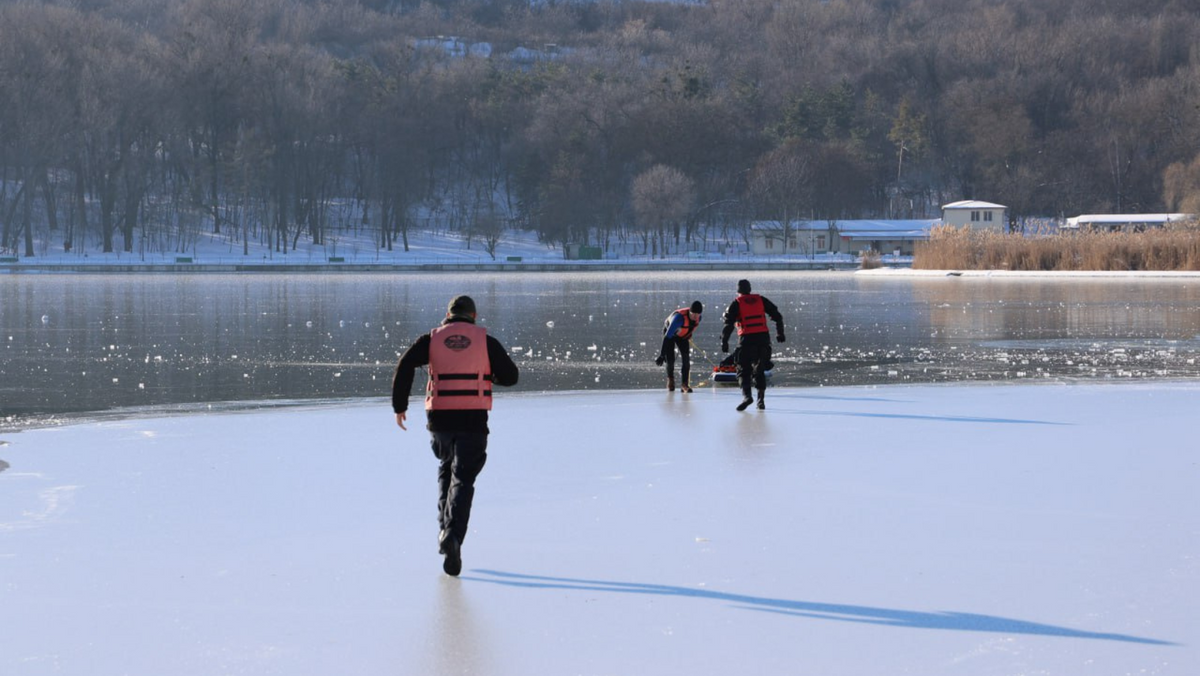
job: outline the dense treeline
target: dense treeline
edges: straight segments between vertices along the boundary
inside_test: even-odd
[[[318,243],[349,231],[370,232],[381,247],[403,246],[412,228],[457,228],[489,247],[506,227],[534,228],[550,243],[639,241],[648,252],[678,251],[701,238],[723,237],[753,218],[935,217],[937,204],[966,197],[1005,203],[1014,216],[1200,209],[1200,17],[1192,0],[716,0],[698,4],[490,0],[74,0],[0,5],[0,249],[33,257],[37,240],[72,249],[184,251],[201,232],[217,232],[285,252],[302,239]]]

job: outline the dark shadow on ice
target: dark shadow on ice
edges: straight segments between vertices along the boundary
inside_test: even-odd
[[[1064,627],[1002,617],[960,612],[925,612],[758,597],[701,589],[662,585],[563,578],[520,574],[489,570],[473,570],[479,577],[468,575],[459,579],[533,589],[556,589],[580,591],[686,597],[724,602],[742,609],[774,613],[788,616],[909,628],[1023,634],[1071,638],[1117,641],[1155,645],[1178,645],[1172,642],[1120,634],[1091,632]]]
[[[780,393],[773,392],[772,396],[777,398],[790,399],[823,400],[821,401],[847,401],[881,403],[911,403],[912,400],[907,400],[891,398],[858,396],[839,396]]]
[[[823,416],[834,416],[912,420],[980,424],[1009,424],[1067,426],[1073,423],[1068,423],[1037,420],[1002,418],[967,416],[948,416],[882,413],[808,410],[789,410],[776,408],[774,412],[788,414]]]

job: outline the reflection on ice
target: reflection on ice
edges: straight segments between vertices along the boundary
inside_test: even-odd
[[[982,341],[978,344],[984,348],[1053,351],[1107,351],[1124,353],[1130,350],[1149,349],[1169,350],[1182,349],[1200,351],[1200,336],[1186,339],[1142,338],[1107,338],[1099,340],[1090,338],[1049,338],[993,340]]]
[[[166,403],[276,398],[383,396],[397,356],[413,338],[443,318],[447,294],[463,291],[476,297],[483,324],[509,347],[523,368],[519,391],[661,387],[662,371],[651,363],[661,337],[662,315],[689,299],[702,299],[711,310],[697,333],[692,354],[694,379],[703,380],[719,359],[720,311],[742,273],[670,273],[629,274],[478,274],[467,279],[451,274],[364,275],[291,277],[283,275],[227,276],[9,276],[0,280],[0,354],[5,386],[21,393],[20,397],[0,396],[0,418]],[[776,384],[802,386],[967,380],[1195,377],[1200,374],[1200,289],[1186,285],[1081,282],[991,283],[865,279],[845,273],[778,273],[755,275],[755,283],[779,305],[789,328],[789,342],[776,346]],[[63,313],[45,311],[61,304]]]

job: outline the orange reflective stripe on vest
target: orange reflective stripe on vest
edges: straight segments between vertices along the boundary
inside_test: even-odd
[[[737,323],[737,332],[739,336],[758,333],[768,333],[767,321],[761,296],[754,294],[740,294],[737,298],[739,309],[739,319]]]
[[[429,378],[425,403],[426,410],[490,410],[492,406],[492,378],[487,348],[487,337],[485,328],[466,322],[454,322],[440,326],[430,332]]]
[[[690,317],[690,307],[677,309],[672,315],[679,314],[682,318],[682,322],[679,329],[676,333],[676,337],[683,339],[689,339],[699,322],[693,322]],[[668,325],[672,321],[672,317],[668,317]]]

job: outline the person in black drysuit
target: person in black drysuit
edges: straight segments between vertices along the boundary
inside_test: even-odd
[[[466,536],[473,499],[475,480],[487,460],[488,422],[492,385],[511,386],[518,382],[519,370],[501,343],[475,324],[476,313],[474,301],[469,296],[457,296],[450,303],[446,317],[440,326],[419,337],[401,356],[394,374],[392,392],[392,405],[398,426],[405,431],[409,396],[416,368],[429,366],[430,380],[426,398],[427,428],[431,434],[431,448],[439,461],[438,482],[439,553],[444,554],[443,571],[454,577],[461,572],[461,545]]]
[[[776,326],[776,340],[781,343],[785,341],[783,318],[776,305],[763,296],[752,293],[750,281],[744,279],[737,282],[738,295],[730,304],[723,315],[724,323],[721,348],[724,353],[729,353],[729,338],[736,328],[738,335],[738,381],[743,394],[743,399],[736,409],[741,412],[754,403],[751,393],[752,385],[757,391],[757,409],[765,409],[766,370],[771,358],[771,343],[767,320],[768,316]]]
[[[672,392],[675,388],[674,370],[675,350],[679,351],[681,362],[681,392],[688,393],[693,391],[690,385],[690,340],[702,318],[703,304],[697,300],[688,307],[679,309],[671,313],[664,322],[664,335],[659,355],[654,362],[660,367],[665,363],[667,375],[667,389]]]

